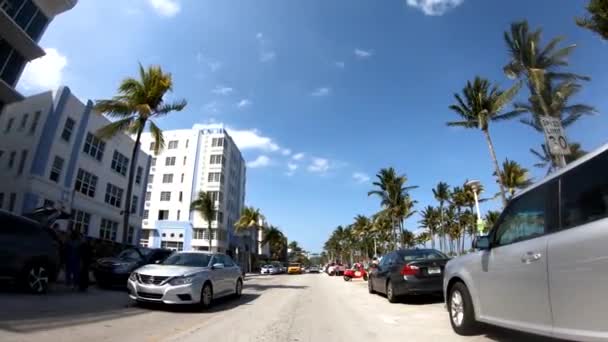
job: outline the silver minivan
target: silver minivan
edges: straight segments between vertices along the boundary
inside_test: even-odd
[[[509,203],[488,235],[475,240],[477,251],[450,261],[445,268],[444,291],[452,328],[460,335],[476,334],[481,322],[537,334],[579,341],[608,341],[608,144],[519,193]]]

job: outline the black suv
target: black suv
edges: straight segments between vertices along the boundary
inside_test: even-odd
[[[45,293],[48,289],[50,281],[56,280],[60,264],[60,242],[54,231],[36,220],[16,215],[6,211],[0,210],[0,279],[18,282],[20,286],[34,293]]]
[[[99,287],[123,286],[127,286],[127,281],[132,271],[146,264],[160,263],[174,252],[166,249],[154,249],[139,247],[132,247],[121,251],[116,257],[102,258],[97,261],[93,268],[96,281]]]

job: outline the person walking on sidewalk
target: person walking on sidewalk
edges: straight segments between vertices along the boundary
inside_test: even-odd
[[[70,237],[65,246],[65,255],[66,285],[75,288],[78,286],[79,282],[80,260],[80,240],[78,231],[72,230],[70,233]]]

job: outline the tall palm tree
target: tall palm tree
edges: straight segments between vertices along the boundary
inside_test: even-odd
[[[268,245],[270,252],[270,257],[275,260],[279,260],[285,247],[286,249],[285,237],[282,231],[277,227],[272,225],[264,230],[263,238],[261,242],[263,246],[264,245]]]
[[[185,100],[169,103],[165,102],[164,97],[173,87],[172,77],[170,73],[164,73],[160,66],[152,66],[146,69],[140,64],[139,69],[139,79],[129,77],[123,80],[118,89],[118,94],[111,99],[97,100],[94,107],[95,111],[117,120],[97,130],[97,135],[103,139],[108,139],[120,133],[135,134],[135,143],[132,150],[129,168],[128,182],[124,204],[122,242],[126,243],[129,226],[129,218],[131,211],[132,190],[134,178],[136,162],[139,149],[141,135],[148,125],[155,143],[154,153],[158,154],[164,147],[164,140],[162,131],[152,120],[163,117],[174,111],[181,111],[187,104]]]
[[[484,234],[488,233],[490,229],[492,229],[498,220],[500,216],[500,212],[496,211],[488,211],[485,216]]]
[[[438,211],[435,207],[429,205],[421,211],[421,218],[420,223],[421,227],[426,228],[429,236],[431,240],[431,246],[434,250],[435,246],[434,237],[440,224],[440,215]]]
[[[576,18],[576,24],[581,27],[588,29],[596,33],[605,40],[608,40],[608,1],[604,0],[590,0],[586,8],[589,14],[585,17],[580,18]]]
[[[263,217],[259,209],[249,206],[242,209],[241,215],[238,220],[234,225],[237,232],[248,230],[255,232],[261,228],[260,223]],[[248,248],[247,254],[248,264],[249,269],[251,270],[251,266],[252,261],[251,254],[251,248]]]
[[[216,212],[214,203],[213,198],[209,192],[199,191],[198,195],[195,201],[192,202],[190,206],[190,210],[199,213],[203,219],[207,222],[209,246],[209,251],[212,251],[212,222],[215,218]]]
[[[447,183],[443,182],[439,182],[436,187],[432,190],[434,197],[439,203],[440,223],[439,231],[440,237],[440,249],[444,252],[444,246],[446,242],[445,239],[447,233],[444,226],[444,204],[449,201],[450,195],[450,187]]]
[[[402,244],[407,248],[411,248],[416,246],[416,240],[414,235],[411,231],[407,230],[404,230],[402,233]]]
[[[476,77],[473,82],[468,81],[464,88],[462,97],[458,94],[454,95],[458,103],[448,107],[462,117],[462,121],[448,122],[448,126],[459,126],[469,128],[476,128],[482,131],[486,139],[492,160],[495,168],[495,172],[499,173],[499,166],[494,147],[489,131],[489,122],[510,119],[520,114],[518,110],[500,114],[502,110],[513,98],[521,87],[520,82],[506,91],[501,91],[495,86],[491,86],[490,81]],[[506,205],[506,198],[504,186],[499,182],[503,206]]]
[[[505,186],[509,194],[509,200],[513,197],[517,190],[524,189],[532,183],[529,177],[528,170],[516,162],[508,159],[503,162],[502,169],[500,176],[501,181]]]
[[[553,157],[545,144],[541,144],[541,149],[538,151],[534,149],[530,149],[530,152],[538,158],[538,162],[533,166],[540,168],[544,168],[548,167],[547,174],[552,173],[555,169],[553,162]],[[569,143],[570,154],[565,156],[566,163],[569,164],[573,162],[587,154],[587,151],[584,150],[579,143]]]

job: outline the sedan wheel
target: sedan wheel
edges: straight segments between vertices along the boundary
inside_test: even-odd
[[[235,292],[235,296],[236,298],[240,298],[242,294],[243,284],[242,280],[240,279],[238,279],[236,285]]]
[[[448,296],[448,309],[450,317],[450,321],[453,329],[457,334],[464,335],[474,335],[479,329],[479,325],[475,318],[474,310],[471,298],[468,289],[464,284],[459,282],[452,287]]]
[[[39,294],[46,293],[48,289],[49,283],[49,277],[47,271],[44,266],[38,265],[34,265],[28,268],[26,278],[26,283],[28,290],[34,293]]]
[[[201,295],[200,304],[202,308],[206,309],[210,307],[212,303],[213,297],[213,293],[211,285],[207,282],[203,287],[201,293]]]
[[[389,280],[387,283],[386,290],[386,294],[387,298],[390,303],[395,303],[397,302],[397,298],[395,295],[393,286],[391,281]]]
[[[370,294],[374,294],[375,293],[375,289],[374,291],[372,281],[370,278],[368,281],[368,291]]]

